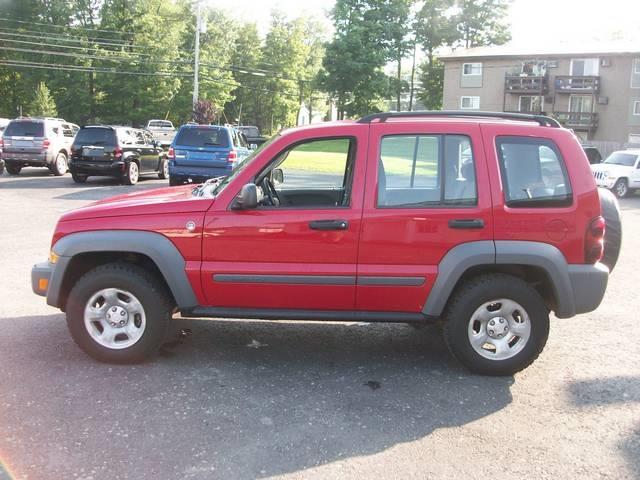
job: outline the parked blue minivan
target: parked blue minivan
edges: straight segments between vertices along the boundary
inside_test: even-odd
[[[186,183],[201,183],[210,178],[229,175],[235,165],[249,155],[250,149],[243,134],[239,132],[233,127],[212,125],[182,125],[175,137],[168,152],[169,164],[169,177],[170,185],[180,185]]]

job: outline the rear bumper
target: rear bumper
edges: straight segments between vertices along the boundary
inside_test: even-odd
[[[231,172],[231,168],[205,168],[199,167],[177,166],[171,161],[169,165],[169,175],[172,180],[184,183],[201,183],[211,178],[223,176],[228,176]]]
[[[575,306],[575,314],[587,313],[597,309],[603,298],[608,284],[609,270],[604,264],[598,263],[594,265],[579,265],[573,264],[568,266],[569,279],[573,292],[573,298]]]
[[[97,176],[121,176],[125,170],[125,163],[121,161],[109,163],[106,162],[102,163],[94,163],[78,161],[72,161],[69,165],[69,169],[72,174],[77,174]]]
[[[48,262],[43,262],[33,266],[31,272],[31,279],[32,289],[34,293],[40,296],[46,297],[49,289],[49,285],[53,272],[53,265]]]
[[[52,161],[52,156],[48,152],[36,153],[8,152],[3,152],[0,156],[6,165],[31,166],[48,166]]]

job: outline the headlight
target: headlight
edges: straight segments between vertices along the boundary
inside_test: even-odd
[[[59,257],[52,249],[49,254],[49,263],[52,264],[56,264],[59,258]]]

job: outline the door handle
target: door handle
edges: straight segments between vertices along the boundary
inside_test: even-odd
[[[310,229],[317,230],[348,230],[348,222],[345,220],[318,220],[309,222]]]
[[[456,229],[482,229],[484,226],[484,221],[481,219],[453,219],[448,222],[449,228]]]

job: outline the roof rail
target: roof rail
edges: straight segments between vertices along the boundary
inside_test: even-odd
[[[367,115],[357,120],[357,123],[370,123],[377,119],[380,122],[384,122],[389,118],[409,118],[432,117],[451,117],[484,118],[495,118],[536,122],[541,126],[560,128],[561,124],[557,120],[545,115],[500,112],[474,111],[442,110],[440,111],[423,111],[401,112],[384,112]]]

